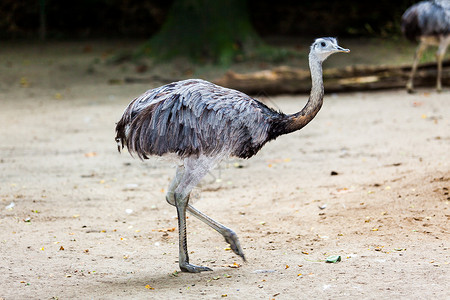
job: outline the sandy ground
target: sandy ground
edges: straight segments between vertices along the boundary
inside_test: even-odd
[[[128,101],[153,86],[149,84],[123,85],[111,80],[133,71],[131,67],[105,67],[94,60],[108,54],[109,46],[69,44],[49,47],[18,45],[3,47],[0,68],[0,299],[258,299],[442,299],[450,297],[449,282],[450,95],[448,90],[438,95],[430,87],[410,96],[401,90],[384,92],[326,95],[323,109],[311,123],[301,131],[282,137],[268,144],[252,160],[225,160],[194,192],[192,201],[196,207],[236,231],[248,259],[246,263],[227,249],[227,245],[218,234],[194,218],[188,219],[188,244],[192,263],[208,266],[215,271],[198,274],[178,273],[176,210],[165,202],[164,195],[175,170],[171,162],[155,159],[142,162],[116,150],[114,127]],[[308,95],[274,97],[261,100],[286,112],[295,112],[304,105]],[[339,263],[324,263],[329,255],[340,255],[342,259]]]

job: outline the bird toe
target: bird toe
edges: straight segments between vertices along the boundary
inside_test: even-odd
[[[180,266],[181,271],[185,272],[194,273],[199,273],[205,271],[211,271],[213,270],[207,267],[194,265],[192,264],[186,264],[188,263],[181,265]]]

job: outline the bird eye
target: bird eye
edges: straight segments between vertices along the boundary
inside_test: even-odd
[[[321,47],[325,47],[326,46],[325,42],[321,42],[320,46],[321,44]]]

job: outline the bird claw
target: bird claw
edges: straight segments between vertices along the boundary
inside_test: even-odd
[[[194,273],[199,273],[205,271],[211,271],[213,270],[207,267],[194,265],[192,264],[186,263],[184,264],[180,264],[180,267],[181,271],[185,272]]]
[[[232,230],[229,234],[229,236],[225,236],[225,240],[228,244],[229,242],[230,247],[233,252],[241,257],[244,261],[245,262],[246,260],[242,249],[239,242],[237,235]]]
[[[415,93],[415,91],[413,85],[412,79],[411,79],[407,82],[406,87],[406,89],[409,94],[411,94]]]

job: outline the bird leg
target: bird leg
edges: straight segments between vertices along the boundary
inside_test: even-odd
[[[181,270],[188,272],[198,272],[212,270],[205,267],[196,266],[189,264],[189,260],[187,250],[186,225],[186,210],[200,220],[211,227],[222,235],[227,243],[229,243],[231,248],[235,254],[240,255],[245,262],[246,260],[238,238],[234,231],[219,223],[189,204],[189,195],[184,195],[175,191],[186,190],[183,186],[189,183],[190,186],[200,180],[202,176],[197,176],[197,178],[188,182],[186,172],[184,166],[178,166],[175,176],[169,185],[168,191],[166,195],[166,201],[177,208],[179,227],[179,262]],[[202,173],[206,174],[209,170],[205,169]],[[190,194],[190,188],[188,188],[189,192]]]
[[[181,270],[185,272],[198,273],[204,271],[212,271],[210,268],[201,266],[194,265],[189,263],[189,257],[187,249],[186,215],[186,210],[189,200],[190,192],[199,179],[192,178],[189,173],[185,170],[184,166],[178,166],[175,177],[174,178],[169,185],[169,189],[166,196],[166,200],[169,204],[176,206],[178,219],[179,237],[179,265]]]
[[[218,232],[224,237],[226,242],[230,244],[230,248],[232,249],[234,253],[242,257],[245,262],[246,260],[237,235],[234,231],[227,227],[214,220],[205,214],[193,207],[192,205],[188,204],[187,209],[188,211],[200,220],[211,227]]]
[[[194,265],[189,263],[189,258],[187,248],[186,220],[186,207],[189,200],[189,196],[184,196],[184,198],[182,194],[175,193],[174,195],[178,218],[179,236],[179,263],[180,269],[184,272],[198,273],[204,271],[212,271],[210,268],[201,266]]]
[[[413,93],[414,91],[413,82],[415,74],[417,69],[418,63],[423,54],[424,50],[427,48],[427,44],[425,42],[421,41],[415,53],[414,60],[412,68],[410,75],[410,77],[406,85],[407,92],[409,93]]]
[[[442,38],[439,44],[438,50],[436,54],[437,64],[437,81],[436,86],[437,92],[441,92],[442,90],[441,78],[442,76],[442,62],[446,52],[446,50],[450,42],[450,36],[446,38]]]
[[[246,260],[244,254],[237,235],[234,231],[227,227],[214,220],[191,205],[189,203],[186,210],[201,221],[208,225],[222,235],[227,243],[229,243],[231,248],[235,254],[239,255],[245,262]],[[177,176],[172,180],[169,186],[169,190],[166,196],[166,200],[170,205],[176,206],[175,201],[174,191],[178,183]]]
[[[176,172],[175,176],[170,183],[168,189],[168,191],[166,195],[166,200],[170,205],[175,206],[176,206],[175,202],[175,198],[174,196],[175,190],[179,184],[180,180],[184,173],[184,169],[183,166],[178,166]]]

